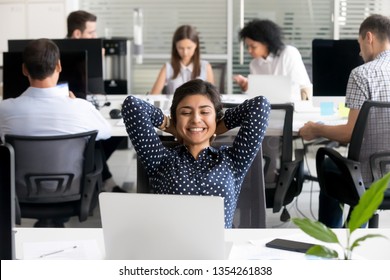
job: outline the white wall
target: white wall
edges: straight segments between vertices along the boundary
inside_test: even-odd
[[[0,0],[0,65],[3,65],[3,58],[2,53],[8,50],[7,41],[10,39],[29,39],[46,37],[49,38],[62,38],[66,36],[66,18],[69,12],[78,8],[78,0],[13,0],[15,1]]]

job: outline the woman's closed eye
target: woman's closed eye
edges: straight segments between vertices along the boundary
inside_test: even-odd
[[[189,111],[183,111],[179,114],[186,116],[191,114],[191,112]]]

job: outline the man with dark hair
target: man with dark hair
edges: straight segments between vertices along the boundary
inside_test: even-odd
[[[85,132],[93,130],[98,130],[97,139],[108,139],[111,135],[111,126],[89,101],[84,99],[76,98],[69,90],[66,84],[57,84],[61,70],[60,53],[56,44],[52,41],[48,39],[40,39],[30,41],[23,52],[23,63],[22,68],[23,74],[29,79],[30,87],[17,98],[10,98],[0,102],[0,135],[4,143],[4,134],[10,134],[34,136],[48,136],[70,134]],[[69,219],[65,219],[52,220],[54,227],[63,227],[63,223]],[[40,226],[39,221],[35,226]]]
[[[324,137],[342,143],[349,143],[351,139],[352,133],[360,110],[363,104],[367,100],[371,100],[385,102],[390,102],[390,18],[376,14],[368,17],[364,20],[360,26],[358,40],[360,47],[360,53],[365,63],[351,71],[346,91],[346,107],[350,108],[347,124],[332,126],[312,122],[308,122],[300,129],[299,133],[302,138],[306,140],[311,140],[320,137]],[[342,211],[339,205],[339,202],[326,196],[323,192],[320,191],[319,220],[330,227],[342,227]],[[372,178],[368,169],[368,163],[362,161],[362,174],[365,185],[369,186],[372,182]]]
[[[59,135],[84,132],[92,130],[98,130],[97,139],[108,139],[111,135],[111,129],[110,125],[91,103],[83,99],[77,98],[69,91],[66,85],[57,85],[61,70],[60,53],[56,44],[52,41],[48,39],[40,39],[30,41],[23,52],[23,63],[22,70],[24,75],[28,77],[30,87],[20,96],[16,98],[10,98],[0,102],[0,136],[7,134],[30,135]]]
[[[67,22],[67,30],[68,28],[67,38],[82,39],[97,38],[96,31],[96,25],[97,17],[89,12],[80,10],[72,12],[68,15]]]

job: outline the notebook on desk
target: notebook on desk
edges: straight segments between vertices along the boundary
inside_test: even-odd
[[[149,194],[130,193],[101,193],[99,197],[102,225],[105,245],[106,259],[126,260],[135,259],[143,260],[150,259],[225,259],[224,222],[224,210],[223,199],[219,197],[205,196]]]
[[[267,98],[271,104],[280,104],[292,102],[300,99],[299,92],[298,88],[294,87],[294,86],[290,78],[286,76],[276,75],[261,75],[249,74],[248,77],[248,89],[245,93],[249,96],[252,97],[261,95]]]

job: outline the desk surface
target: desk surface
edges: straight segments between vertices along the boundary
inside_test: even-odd
[[[265,243],[275,238],[282,238],[312,243],[320,243],[304,233],[299,229],[227,229],[225,232],[225,240],[234,243],[230,253],[229,259],[243,260],[244,259],[307,259],[304,254],[268,248],[265,247]],[[21,228],[17,227],[15,235],[15,246],[17,259],[24,259],[28,245],[34,244],[38,245],[46,243],[45,245],[50,251],[50,244],[61,244],[72,241],[94,241],[96,245],[96,249],[101,255],[93,255],[97,259],[104,259],[104,245],[103,232],[101,228]],[[352,238],[360,237],[369,233],[382,234],[388,238],[377,238],[369,239],[361,243],[354,251],[355,258],[362,259],[390,260],[390,229],[358,229],[352,236]],[[346,240],[346,231],[342,229],[334,230],[341,241]],[[58,250],[58,247],[52,247],[53,250]],[[336,249],[337,247],[331,246]]]

